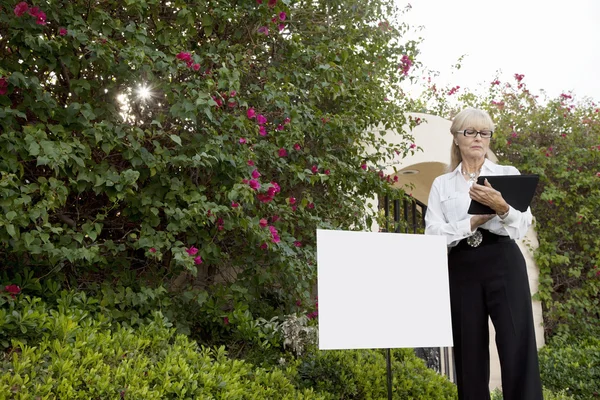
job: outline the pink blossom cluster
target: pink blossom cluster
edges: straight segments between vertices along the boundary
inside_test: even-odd
[[[523,80],[524,76],[524,74],[514,74],[514,78],[518,81],[516,82],[521,82]]]
[[[408,75],[408,73],[413,63],[409,56],[407,55],[403,55],[398,66],[398,69],[401,70],[402,74],[404,75]]]
[[[36,18],[36,24],[41,25],[46,25],[46,18],[47,18],[46,14],[42,11],[37,6],[31,7],[25,2],[21,2],[16,5],[14,9],[14,13],[17,17],[21,17],[26,13],[35,18]]]
[[[8,90],[8,82],[5,77],[0,77],[0,95],[6,95],[6,94]]]
[[[201,68],[199,63],[194,63],[191,53],[187,52],[181,52],[176,55],[177,60],[178,59],[186,63],[187,67],[191,68],[195,71],[197,71]]]
[[[186,249],[186,251],[189,256],[193,257],[194,256],[198,253],[198,249],[196,247],[192,246]],[[203,261],[201,257],[199,255],[194,258],[194,263],[197,265],[201,264]]]
[[[501,82],[497,79],[493,81],[492,80],[491,85],[499,85]]]
[[[450,96],[456,94],[460,88],[460,86],[456,86],[452,88],[448,91],[447,95],[448,94]]]

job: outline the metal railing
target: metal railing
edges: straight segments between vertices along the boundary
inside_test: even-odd
[[[385,228],[381,230],[387,232],[420,234],[424,233],[425,227],[425,217],[427,206],[416,199],[397,199],[391,200],[386,195],[381,203],[379,207],[383,208],[385,217]],[[419,348],[415,349],[415,353],[419,358],[423,359],[428,367],[433,369],[439,373],[448,377],[452,382],[456,382],[456,374],[454,366],[454,360],[453,349],[450,347],[435,347],[433,348]]]

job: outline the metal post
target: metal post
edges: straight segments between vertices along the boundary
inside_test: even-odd
[[[391,358],[391,350],[388,348],[386,351],[387,374],[387,382],[388,396],[388,400],[392,400],[392,379]]]

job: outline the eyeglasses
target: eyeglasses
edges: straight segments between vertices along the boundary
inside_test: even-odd
[[[472,129],[466,129],[462,131],[458,131],[457,133],[462,133],[466,137],[470,137],[474,138],[475,137],[479,134],[481,138],[490,138],[494,135],[492,130],[485,130],[479,131]]]

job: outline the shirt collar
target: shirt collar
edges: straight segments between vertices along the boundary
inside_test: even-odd
[[[480,175],[485,175],[485,172],[494,172],[494,170],[496,166],[496,164],[491,161],[486,157],[482,166]],[[462,161],[456,168],[453,172],[453,177],[456,176],[462,176]]]

